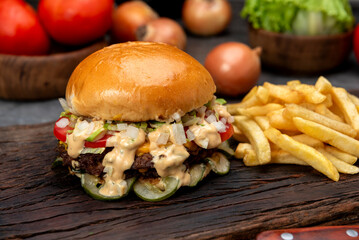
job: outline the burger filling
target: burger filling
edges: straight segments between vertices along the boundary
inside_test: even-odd
[[[104,196],[121,196],[125,194],[129,187],[126,180],[133,177],[138,177],[142,179],[159,179],[169,177],[173,177],[179,180],[178,187],[191,185],[190,166],[196,163],[203,162],[207,157],[211,157],[216,152],[216,148],[233,135],[233,119],[227,111],[222,99],[213,98],[209,103],[182,116],[178,113],[174,114],[172,118],[166,122],[151,121],[138,123],[102,120],[76,116],[70,112],[66,106],[64,106],[65,111],[61,115],[55,125],[54,132],[59,141],[57,150],[65,166],[69,167],[71,173],[77,174],[86,173],[98,177],[103,184],[98,193]],[[60,100],[63,106],[64,101]]]

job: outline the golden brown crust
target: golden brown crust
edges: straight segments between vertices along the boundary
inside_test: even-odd
[[[68,83],[66,91],[66,98],[69,105],[73,110],[75,114],[109,120],[133,121],[162,120],[169,119],[176,112],[183,114],[205,104],[212,98],[215,91],[215,85],[208,71],[196,60],[184,52],[170,45],[150,42],[128,42],[112,45],[94,53],[81,62],[74,71]]]

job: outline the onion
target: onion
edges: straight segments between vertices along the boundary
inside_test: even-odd
[[[70,122],[68,118],[61,118],[60,120],[56,122],[56,126],[60,128],[64,128],[68,126]]]
[[[248,92],[257,82],[261,71],[260,60],[259,56],[261,52],[261,48],[257,48],[253,50],[246,45],[238,42],[229,42],[218,45],[210,51],[205,60],[204,65],[212,76],[216,84],[218,93],[230,96],[236,96]]]
[[[205,107],[207,106],[203,106],[199,108],[198,107],[197,112],[201,115],[203,115],[205,112],[207,108]]]
[[[138,137],[139,133],[139,129],[133,126],[128,126],[126,130],[125,135],[126,136],[130,138],[135,139]]]
[[[217,121],[217,119],[215,115],[213,114],[209,115],[206,119],[207,122],[209,123],[213,123]]]
[[[158,14],[149,6],[145,2],[141,1],[129,1],[121,4],[116,8],[112,16],[113,23],[112,30],[112,34],[114,39],[119,42],[132,41],[136,40],[136,30],[141,26],[154,19],[158,18]]]
[[[141,41],[160,42],[169,44],[175,46],[180,49],[185,49],[187,38],[185,33],[181,26],[175,21],[169,18],[162,17],[157,19],[153,20],[142,26],[137,29],[136,34],[136,40]]]
[[[170,136],[169,133],[161,132],[158,137],[156,141],[156,143],[160,145],[164,145],[167,144],[169,137]]]
[[[193,141],[195,139],[195,135],[194,134],[189,128],[186,132],[187,138],[189,141]]]
[[[226,118],[223,117],[219,120],[224,124],[228,123],[227,122]]]
[[[207,36],[213,35],[217,34],[221,32],[227,27],[230,22],[231,18],[231,7],[230,3],[226,0],[185,0],[182,11],[182,19],[187,29],[191,32],[198,35]]]
[[[93,131],[95,126],[94,122],[91,122],[89,125],[88,123],[87,134],[91,134]]]
[[[209,143],[209,139],[207,138],[204,139],[200,141],[199,142],[200,147],[205,148],[203,149],[207,149]]]
[[[85,120],[81,121],[80,120],[78,124],[77,125],[77,129],[81,131],[82,131],[89,127],[89,123]]]
[[[117,130],[119,131],[126,130],[126,129],[128,126],[128,124],[126,123],[118,123],[117,126]]]
[[[183,126],[182,124],[172,124],[173,134],[176,144],[183,144],[187,142]]]
[[[185,122],[184,121],[183,126],[191,126],[195,124],[200,121],[200,118],[196,117],[193,117],[191,118]]]
[[[173,114],[172,117],[176,122],[180,121],[181,119],[181,117],[179,113],[177,112]]]
[[[222,133],[226,131],[226,125],[222,123],[224,122],[219,121],[217,122],[213,122],[212,125],[214,125],[216,128],[218,132]]]
[[[58,99],[60,104],[64,111],[69,111],[70,109],[68,105],[66,100],[64,98],[60,98]]]
[[[229,116],[227,120],[228,122],[229,123],[233,123],[234,122],[234,118],[235,117],[231,116],[230,117]]]

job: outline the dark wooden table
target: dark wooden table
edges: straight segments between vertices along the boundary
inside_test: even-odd
[[[211,175],[197,187],[180,189],[171,199],[157,203],[150,203],[139,200],[134,194],[130,194],[127,198],[116,202],[102,202],[93,200],[84,193],[77,178],[69,175],[65,169],[51,170],[51,164],[56,156],[53,150],[57,143],[52,134],[53,121],[57,118],[60,108],[55,99],[43,102],[18,102],[0,101],[0,125],[34,124],[46,121],[51,123],[32,125],[0,127],[0,238],[59,239],[79,239],[83,238],[98,239],[238,239],[252,239],[262,230],[323,225],[359,224],[359,176],[341,175],[340,182],[333,182],[309,167],[297,166],[268,166],[247,168],[238,160],[232,160],[231,171],[225,176]],[[228,30],[219,36],[204,38],[189,35],[186,51],[203,63],[208,51],[219,43],[230,41],[248,42],[246,24],[238,15],[244,1],[232,1],[233,11],[233,19]],[[324,74],[334,85],[344,87],[357,93],[359,86],[359,66],[353,55],[339,68]],[[281,83],[294,79],[313,84],[318,76],[283,75],[263,69],[259,84],[265,81]],[[353,12],[358,13],[357,7]]]

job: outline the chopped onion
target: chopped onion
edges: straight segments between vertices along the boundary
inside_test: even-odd
[[[209,143],[209,139],[207,138],[204,139],[199,142],[200,147],[205,148],[203,149],[207,149]]]
[[[200,118],[194,117],[191,118],[187,121],[183,123],[183,126],[191,126],[197,123],[198,121],[199,123]]]
[[[183,144],[187,142],[186,139],[186,138],[183,126],[182,124],[172,124],[173,133],[175,141],[178,144]]]
[[[221,118],[220,121],[224,124],[228,123],[227,122],[226,118]]]
[[[219,121],[218,122],[214,122],[212,123],[216,128],[218,132],[222,133],[226,131],[226,125],[222,123],[224,122]]]
[[[79,123],[77,125],[78,130],[80,130],[80,131],[84,130],[89,127],[89,123],[85,120],[83,121],[79,121]]]
[[[207,106],[203,106],[199,108],[198,107],[197,112],[201,115],[203,115],[205,112],[207,108],[205,107]]]
[[[131,139],[136,139],[138,137],[139,133],[139,129],[133,126],[128,126],[126,130],[125,136],[126,135],[128,137],[133,138]]]
[[[126,130],[127,126],[128,127],[127,123],[118,123],[117,126],[117,130],[119,131]]]
[[[213,114],[209,115],[206,119],[207,122],[209,123],[213,123],[217,121],[217,119],[215,115]]]
[[[94,122],[90,122],[92,123],[88,124],[87,133],[90,134],[93,132],[95,126]]]
[[[187,138],[189,141],[193,141],[195,139],[195,135],[194,134],[189,128],[186,132]]]
[[[172,117],[176,122],[179,122],[181,119],[181,117],[179,113],[177,112],[173,114]]]
[[[234,122],[234,118],[235,117],[232,116],[228,117],[228,121],[227,119],[228,123],[233,123]]]
[[[156,141],[156,143],[160,145],[164,145],[167,144],[169,137],[170,136],[169,133],[163,132],[161,132],[158,137]]]
[[[56,126],[60,128],[64,128],[68,126],[70,122],[68,118],[61,118],[60,120],[56,122]]]
[[[211,110],[207,110],[205,113],[206,118],[207,117],[211,115],[212,113],[213,115],[213,111]]]
[[[70,109],[68,105],[66,100],[64,98],[60,98],[58,99],[60,104],[64,111],[69,111]]]

